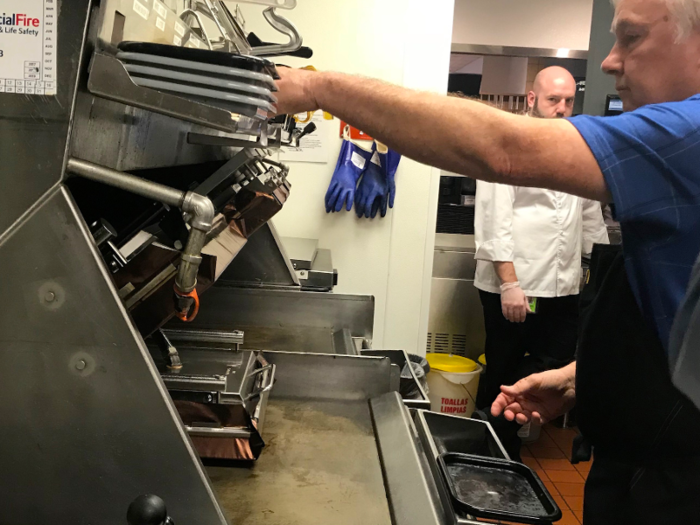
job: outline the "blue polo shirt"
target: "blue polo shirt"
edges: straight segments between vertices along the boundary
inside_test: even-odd
[[[626,267],[631,286],[644,317],[655,327],[664,347],[668,349],[669,336],[676,312],[686,293],[693,265],[700,252],[700,94],[683,101],[651,105],[614,117],[579,116],[569,119],[587,143],[597,160],[613,198],[615,216],[621,225]]]

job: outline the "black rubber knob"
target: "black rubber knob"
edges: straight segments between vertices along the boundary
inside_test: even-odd
[[[155,495],[141,495],[134,500],[130,505],[127,512],[127,521],[129,525],[163,525],[168,519],[166,506],[163,500],[159,497]]]

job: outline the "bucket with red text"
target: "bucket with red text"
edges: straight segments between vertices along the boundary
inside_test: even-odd
[[[469,418],[475,409],[475,403],[482,367],[472,360],[459,356],[447,354],[429,353],[427,357],[431,370],[427,377],[431,407],[431,411]]]

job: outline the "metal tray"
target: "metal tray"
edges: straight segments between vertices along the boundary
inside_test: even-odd
[[[195,62],[139,53],[123,52],[119,52],[116,56],[117,59],[126,65],[132,64],[137,65],[141,64],[173,71],[180,71],[198,73],[209,76],[216,76],[224,78],[231,78],[241,82],[247,83],[255,86],[267,88],[273,91],[277,91],[276,85],[272,76],[265,73],[260,73],[243,69]]]
[[[256,96],[270,102],[276,103],[277,99],[268,88],[236,80],[231,80],[208,75],[190,73],[158,67],[126,63],[125,68],[133,78],[134,75],[149,77],[165,78],[177,82],[208,86],[224,91],[228,91]]]
[[[229,67],[238,68],[261,73],[265,73],[275,78],[279,78],[274,63],[264,58],[207,50],[189,48],[146,42],[121,42],[118,47],[123,52],[146,54],[169,58]]]
[[[220,106],[232,112],[254,118],[267,119],[269,113],[274,113],[274,107],[268,102],[262,99],[211,89],[203,88],[199,86],[182,84],[132,75],[132,80],[137,86],[155,89],[161,91],[166,91],[187,97],[192,96],[206,104],[218,107]]]
[[[182,369],[168,369],[157,347],[148,346],[154,361],[197,451],[202,458],[235,461],[249,461],[258,459],[265,445],[262,435],[268,398],[275,381],[276,366],[267,362],[262,352],[230,350],[193,346],[191,342],[188,346],[178,344],[178,351],[182,360]]]
[[[360,350],[360,356],[388,357],[392,364],[399,368],[399,374],[403,369],[409,358],[404,350]],[[427,394],[411,369],[412,380],[415,384],[415,388],[419,391],[419,397],[415,398],[403,398],[404,404],[409,408],[430,410],[430,401]],[[403,378],[400,383],[403,383]]]
[[[438,458],[442,453],[451,452],[474,454],[504,459],[510,459],[497,438],[490,424],[480,420],[470,419],[420,410],[413,411],[413,417],[419,438],[444,509],[449,516],[449,522],[461,525],[471,525],[475,523],[470,516],[452,505],[450,493],[439,466]]]
[[[442,454],[451,452],[503,459],[510,459],[489,423],[476,419],[471,419],[425,411],[417,413],[417,426],[422,430],[425,437],[430,440],[430,444],[436,456]]]
[[[522,463],[500,459],[453,453],[446,453],[439,456],[438,461],[444,478],[450,491],[451,498],[455,507],[472,516],[488,519],[517,521],[521,523],[538,524],[549,524],[562,518],[562,513],[535,472]]]

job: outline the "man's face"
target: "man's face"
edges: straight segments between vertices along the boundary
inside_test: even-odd
[[[616,43],[602,65],[604,72],[615,76],[617,89],[626,112],[648,104],[682,100],[700,92],[700,34],[696,31],[681,42],[676,43],[677,31],[676,22],[664,0],[621,0],[617,7],[612,29],[616,37]]]
[[[545,78],[540,86],[536,87],[528,94],[528,102],[531,108],[531,114],[536,117],[543,118],[562,118],[572,116],[576,92],[576,86],[573,79],[568,73],[565,75]]]

